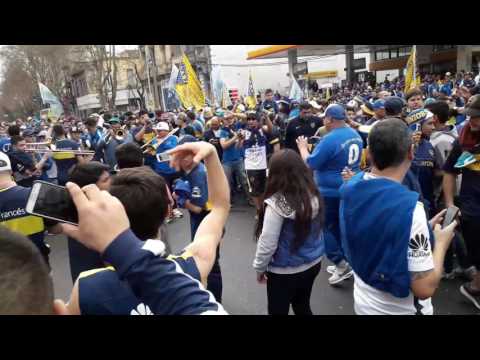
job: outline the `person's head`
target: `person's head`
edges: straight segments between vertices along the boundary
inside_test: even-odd
[[[61,138],[65,136],[65,130],[62,125],[58,124],[57,124],[53,126],[52,134],[54,138]]]
[[[80,140],[82,133],[81,129],[79,127],[75,126],[73,126],[70,130],[70,135],[71,139],[78,142]]]
[[[170,130],[170,128],[167,122],[162,122],[164,121],[160,122],[155,126],[155,130],[157,135],[157,137],[161,139],[166,137],[168,134]]]
[[[177,117],[175,122],[177,126],[181,127],[185,127],[187,125],[188,121],[188,117],[185,112],[180,112]]]
[[[349,121],[353,121],[355,119],[356,113],[355,108],[350,106],[347,106],[346,109],[347,120]]]
[[[117,161],[117,165],[118,169],[123,169],[143,166],[144,160],[142,149],[136,144],[132,142],[133,143],[125,143],[118,146],[115,150],[115,156]]]
[[[379,119],[383,119],[385,116],[385,101],[381,99],[377,99],[373,104],[373,108],[375,115],[376,118]]]
[[[421,90],[417,88],[416,88],[409,90],[406,94],[406,98],[407,104],[409,108],[411,111],[419,109],[423,107],[424,106],[423,101],[423,94]]]
[[[319,201],[319,209],[315,219],[320,221],[320,225],[316,231],[320,231],[324,215],[324,209],[321,197],[314,181],[312,171],[302,160],[299,154],[290,149],[285,149],[273,154],[269,163],[269,174],[264,195],[265,200],[276,194],[280,194],[284,196],[287,203],[296,212],[295,221],[295,232],[296,236],[293,246],[294,250],[301,246],[310,232],[311,228],[313,211],[312,204],[312,198],[317,197]],[[264,210],[262,208],[257,225],[256,232],[257,239],[260,235],[262,230]]]
[[[257,129],[259,124],[257,115],[256,113],[252,111],[247,113],[247,127],[250,129]]]
[[[472,78],[472,74],[469,72],[468,72],[464,75],[464,79],[467,80],[471,80]]]
[[[329,132],[332,129],[343,125],[347,118],[346,114],[345,109],[342,105],[337,104],[333,104],[328,106],[325,112],[324,124]]]
[[[5,181],[3,180],[11,181],[12,170],[11,163],[10,159],[8,155],[0,151],[0,180]]]
[[[20,135],[20,127],[17,125],[10,125],[7,130],[7,133],[9,137],[17,136]]]
[[[218,118],[216,117],[215,117],[210,120],[210,125],[211,129],[216,131],[217,130],[220,128],[220,122]]]
[[[467,103],[465,114],[470,117],[470,118],[469,122],[471,131],[476,132],[480,132],[480,95],[475,95],[470,98],[468,104]]]
[[[187,114],[186,114],[190,122],[193,122],[196,118],[195,112],[193,111],[188,111]]]
[[[167,215],[169,203],[165,179],[154,172],[151,168],[143,166],[144,167],[129,168],[121,170],[112,180],[110,191],[111,194],[119,199],[125,208],[132,230],[137,237],[142,240],[155,239],[157,236],[159,228]]]
[[[138,116],[142,125],[145,125],[149,120],[148,111],[146,110],[140,110]]]
[[[425,109],[427,109],[434,114],[433,120],[436,127],[443,127],[448,120],[449,118],[449,111],[450,111],[449,107],[447,103],[443,101],[436,101],[425,105]]]
[[[49,270],[42,256],[36,246],[27,238],[19,233],[13,232],[0,225],[0,272],[2,276],[0,283],[0,314],[5,315],[54,315],[54,296],[52,279],[49,274]]]
[[[11,137],[11,145],[13,149],[21,151],[25,151],[27,145],[25,140],[23,136],[18,135],[16,136]]]
[[[90,117],[85,121],[85,125],[89,133],[93,134],[96,132],[97,128],[97,119],[92,117]]]
[[[265,98],[265,100],[272,101],[273,99],[273,94],[274,96],[272,89],[267,89],[264,94]]]
[[[385,99],[385,115],[393,117],[402,115],[401,114],[405,104],[403,100],[399,97],[395,96],[390,96]]]
[[[313,107],[310,103],[306,102],[302,102],[299,106],[300,112],[300,116],[302,119],[306,119],[310,118],[313,114]]]
[[[108,165],[95,161],[91,161],[84,164],[78,164],[71,168],[69,172],[69,181],[76,183],[80,187],[82,187],[91,184],[96,184],[100,190],[108,190],[111,184],[110,169]]]
[[[389,118],[377,123],[370,132],[368,138],[369,147],[368,148],[369,155],[374,167],[381,171],[391,168],[393,169],[401,167],[403,171],[407,172],[413,158],[413,150],[411,133],[408,127],[402,120],[394,118]]]

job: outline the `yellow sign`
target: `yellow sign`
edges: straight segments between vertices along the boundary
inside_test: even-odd
[[[331,78],[337,77],[338,73],[338,71],[334,70],[325,70],[327,71],[322,71],[312,72],[305,75],[306,78],[311,79]]]

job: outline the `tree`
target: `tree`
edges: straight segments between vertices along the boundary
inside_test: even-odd
[[[137,94],[140,101],[140,106],[143,110],[147,108],[146,103],[146,96],[145,98],[146,90],[145,83],[143,82],[140,74],[144,73],[144,69],[138,67],[137,63],[133,59],[128,61],[132,66],[134,71],[132,75],[128,80],[128,90],[135,90]]]
[[[84,45],[79,48],[83,49],[83,55],[85,55],[86,59],[92,66],[94,74],[94,84],[95,90],[99,97],[100,105],[103,109],[107,107],[111,110],[115,109],[115,105],[117,86],[117,66],[115,58],[115,45],[111,45],[108,53],[105,45]]]

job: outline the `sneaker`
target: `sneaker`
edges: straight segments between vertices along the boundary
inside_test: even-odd
[[[353,270],[350,266],[350,265],[345,266],[347,267],[337,267],[332,275],[328,280],[330,285],[334,285],[339,283],[349,278],[353,275]]]
[[[467,166],[476,162],[477,161],[475,157],[470,153],[466,151],[464,151],[458,159],[455,165],[453,166],[456,168],[463,168]]]
[[[334,265],[330,265],[332,266],[327,266],[326,271],[330,274],[334,274],[335,270],[336,270],[336,266]]]
[[[181,218],[183,217],[183,213],[179,210],[177,209],[173,209],[172,214],[173,212],[173,217],[176,218]]]
[[[472,291],[469,285],[470,284],[465,284],[460,287],[460,292],[469,300],[473,303],[476,308],[480,310],[480,291]]]
[[[475,266],[471,266],[463,271],[464,276],[471,280],[477,275],[477,271]]]

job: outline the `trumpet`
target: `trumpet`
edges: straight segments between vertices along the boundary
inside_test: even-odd
[[[85,155],[94,155],[96,151],[82,150],[70,150],[64,149],[66,150],[58,149],[54,149],[56,150],[50,149],[26,149],[25,152],[30,153],[36,153],[40,154],[49,153],[56,154],[60,153],[64,154]]]
[[[124,141],[124,140],[126,136],[126,132],[124,127],[121,128],[115,131],[114,136],[117,141]],[[111,133],[108,133],[105,138],[105,143],[108,145],[112,138],[112,137]]]

